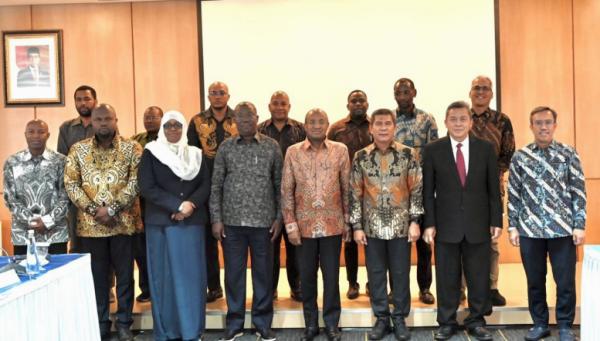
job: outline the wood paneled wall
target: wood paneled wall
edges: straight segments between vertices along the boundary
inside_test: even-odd
[[[65,105],[12,108],[4,107],[4,97],[0,98],[0,124],[6,128],[0,139],[0,161],[2,165],[9,154],[26,147],[23,133],[26,122],[37,117],[49,123],[51,134],[48,145],[52,150],[56,148],[59,126],[63,121],[78,116],[74,106],[73,92],[79,85],[88,84],[97,90],[99,102],[112,104],[117,111],[119,132],[127,137],[143,130],[143,112],[149,105],[156,105],[166,109],[177,109],[189,118],[200,110],[197,20],[195,0],[131,3],[45,5],[0,7],[0,30],[63,29],[63,36]],[[10,215],[2,201],[0,211],[4,232],[9,231]],[[9,234],[4,233],[3,246],[11,250]],[[3,86],[0,81],[0,94]]]
[[[61,122],[76,115],[72,96],[75,88],[82,84],[93,85],[98,91],[99,101],[113,104],[117,110],[121,134],[128,136],[143,130],[142,113],[148,105],[157,105],[167,109],[179,109],[189,118],[200,109],[197,21],[195,0],[161,2],[0,7],[0,30],[62,29],[64,34],[65,107],[44,107],[6,108],[0,103],[0,123],[7,128],[0,141],[0,161],[26,145],[21,131],[27,121],[38,117],[48,122],[53,132],[48,146],[56,147],[57,129]],[[600,122],[595,106],[600,90],[596,80],[600,78],[600,46],[597,42],[600,35],[600,3],[596,0],[497,0],[499,11],[500,74],[503,111],[512,118],[518,148],[533,140],[529,128],[529,112],[537,105],[549,105],[559,112],[557,139],[575,146],[581,155],[587,180],[588,200],[588,226],[587,239],[589,243],[600,243],[600,231],[593,228],[600,225],[600,214],[596,209],[600,200],[600,158],[593,157],[599,145],[595,139]],[[501,239],[501,261],[506,262],[520,262],[519,251],[508,244],[504,233]],[[0,215],[6,233],[10,216],[2,204]],[[8,242],[5,232],[4,245]]]

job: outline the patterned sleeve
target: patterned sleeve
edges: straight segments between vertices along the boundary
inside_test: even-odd
[[[350,184],[350,178],[351,166],[349,158],[349,154],[346,146],[342,146],[344,151],[340,157],[341,166],[340,167],[340,180],[342,200],[342,205],[344,213],[344,220],[347,225],[349,223],[350,215]]]
[[[439,138],[438,135],[438,129],[434,116],[430,114],[429,116],[430,118],[430,125],[427,137],[427,143],[437,140]]]
[[[284,224],[296,223],[295,210],[295,186],[296,188],[292,158],[294,157],[295,149],[293,148],[289,148],[284,161],[281,185],[281,210],[283,217]]]
[[[355,155],[352,165],[352,169],[350,177],[350,191],[351,195],[350,202],[350,223],[352,226],[353,230],[363,230],[362,221],[362,205],[364,194],[364,183],[359,159],[363,155],[364,151],[358,151]]]
[[[57,201],[53,203],[55,205],[47,216],[41,217],[47,229],[51,229],[56,222],[63,220],[66,216],[68,209],[69,202],[69,198],[65,190],[64,183],[65,157],[62,155],[61,160],[58,164],[58,171],[56,188],[57,192]]]
[[[515,228],[519,226],[519,212],[521,211],[523,198],[520,198],[520,194],[522,191],[522,181],[519,160],[521,154],[517,152],[513,157],[509,167],[508,192],[508,220],[509,228]]]
[[[12,216],[12,219],[16,219],[18,223],[27,225],[29,218],[32,217],[32,212],[24,205],[18,200],[16,186],[14,178],[13,169],[9,159],[5,162],[4,167],[3,173],[4,193],[3,192],[5,204],[11,212]]]
[[[81,210],[86,212],[89,214],[94,215],[98,206],[89,198],[82,188],[81,169],[79,164],[77,152],[78,150],[78,146],[76,143],[70,150],[66,162],[64,174],[64,183],[65,189],[70,199],[73,203],[76,206]]]
[[[127,185],[119,191],[115,198],[115,201],[110,206],[117,212],[132,206],[139,194],[138,177],[138,169],[141,158],[142,148],[138,142],[133,141],[128,157],[129,159],[129,168],[127,176]],[[127,143],[123,141],[120,143]]]
[[[419,222],[420,216],[424,213],[423,202],[423,181],[422,170],[420,165],[418,153],[416,149],[411,149],[411,155],[408,166],[407,179],[407,183],[410,196],[410,203],[409,212],[410,220],[414,222]]]
[[[226,173],[226,164],[225,155],[227,152],[227,141],[221,145],[216,154],[212,176],[211,188],[211,192],[209,200],[209,205],[211,220],[213,224],[222,222],[222,209],[223,189]]]
[[[568,186],[568,190],[571,194],[573,218],[573,228],[580,229],[585,229],[586,219],[586,197],[585,178],[582,169],[579,157],[576,151],[572,149],[572,157],[570,158]]]
[[[506,116],[505,120],[505,124],[503,126],[501,140],[500,151],[498,157],[498,163],[499,167],[500,175],[504,174],[509,168],[512,157],[515,151],[515,142],[512,124]]]
[[[280,221],[282,220],[281,199],[282,172],[283,164],[283,160],[281,150],[278,144],[275,141],[272,146],[275,158],[274,160],[273,177],[273,182],[276,204],[276,220]]]

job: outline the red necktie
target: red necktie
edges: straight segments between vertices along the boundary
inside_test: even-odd
[[[462,144],[458,142],[457,146],[456,159],[456,165],[458,173],[462,185],[464,188],[466,181],[466,175],[465,162],[463,154],[461,150]]]

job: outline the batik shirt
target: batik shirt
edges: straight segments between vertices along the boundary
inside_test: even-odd
[[[509,224],[510,228],[517,228],[521,236],[533,238],[558,238],[572,235],[574,229],[584,229],[586,221],[586,199],[585,180],[577,152],[571,147],[554,140],[547,148],[540,148],[535,143],[530,144],[516,152],[511,161],[509,172],[508,199]]]
[[[158,137],[157,131],[156,133],[141,132],[131,137],[131,139],[137,142],[141,145],[142,148],[144,148],[146,144],[152,141],[156,141]]]
[[[281,174],[283,161],[280,148],[276,141],[264,135],[257,133],[250,143],[245,143],[240,136],[231,137],[222,143],[215,159],[209,203],[211,219],[213,223],[223,222],[224,225],[269,228],[276,219],[281,220],[280,199]]]
[[[37,216],[41,217],[48,231],[42,234],[35,233],[36,242],[63,243],[68,241],[67,221],[66,217],[69,200],[64,188],[63,178],[64,174],[65,156],[46,148],[42,155],[33,157],[28,149],[21,151],[9,157],[4,164],[4,200],[12,215],[12,224],[11,237],[14,245],[26,245],[27,231],[29,227],[29,220]]]
[[[287,150],[290,146],[304,140],[306,136],[303,123],[294,120],[289,117],[287,121],[280,132],[271,119],[266,120],[258,125],[258,132],[272,138],[278,142],[281,148],[282,154],[284,158]]]
[[[234,118],[234,113],[232,109],[228,107],[225,117],[222,122],[223,134],[221,137],[218,130],[219,122],[215,119],[211,108],[199,113],[192,118],[189,125],[187,135],[189,144],[197,147],[201,149],[203,153],[203,156],[209,159],[215,159],[219,145],[227,138],[238,134],[237,127]]]
[[[400,113],[398,109],[396,111],[396,126],[395,137],[397,141],[406,146],[413,148],[417,151],[420,162],[421,164],[423,159],[422,155],[424,146],[428,143],[438,139],[438,129],[434,116],[415,107],[410,114]]]
[[[84,140],[73,145],[68,155],[65,171],[65,188],[71,200],[78,208],[77,219],[77,234],[82,237],[107,237],[120,234],[131,235],[137,229],[141,229],[141,222],[139,202],[136,198],[139,192],[137,180],[138,170],[142,149],[137,141],[127,140],[116,134],[109,148],[100,148],[95,137]],[[96,211],[99,207],[110,207],[115,211],[117,224],[111,227],[97,223],[94,219]]]
[[[347,117],[338,121],[331,125],[326,136],[329,140],[343,143],[348,148],[349,158],[351,160],[353,159],[356,152],[370,144],[373,140],[369,131],[369,121],[365,114],[364,119],[359,122],[355,122],[351,118],[349,114]]]
[[[407,236],[410,222],[418,222],[419,218],[424,212],[422,196],[422,173],[417,150],[394,141],[384,154],[373,143],[357,153],[352,164],[352,170],[350,183],[351,191],[351,212],[350,221],[354,230],[364,230],[366,235],[373,238],[388,240]]]
[[[509,117],[505,114],[488,108],[488,109],[481,114],[477,114],[472,111],[473,124],[470,132],[475,136],[488,141],[493,144],[495,152],[498,157],[499,172],[501,176],[509,169],[510,162],[515,150],[515,143],[512,125]]]
[[[350,163],[347,148],[343,143],[326,140],[318,150],[314,149],[307,139],[289,148],[285,159],[281,191],[282,195],[282,211],[286,226],[296,223],[302,236],[306,238],[318,238],[339,235],[345,230],[349,230],[349,187]]]

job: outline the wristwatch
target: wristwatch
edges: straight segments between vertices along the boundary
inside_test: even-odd
[[[113,208],[109,206],[107,209],[108,214],[110,217],[114,217],[116,213],[114,209]]]

